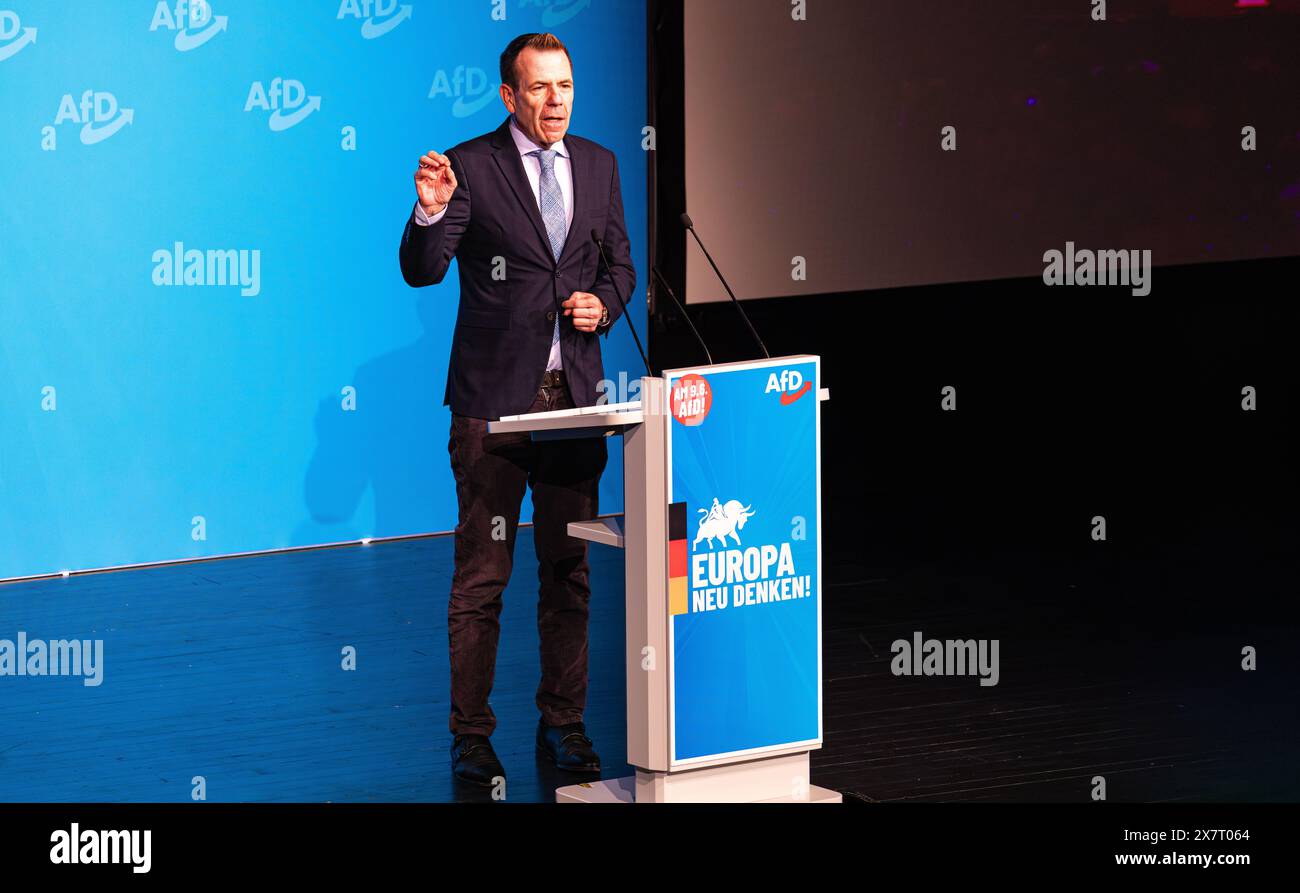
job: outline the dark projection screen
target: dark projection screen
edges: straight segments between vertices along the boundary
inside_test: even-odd
[[[966,0],[808,0],[805,20],[794,20],[790,0],[686,0],[685,13],[686,204],[698,230],[740,298],[843,292],[909,285],[1042,275],[1044,251],[1066,248],[1150,250],[1154,266],[1300,253],[1300,0],[1143,0],[1108,3],[1106,21],[1094,21],[1088,0],[976,1]],[[687,294],[691,303],[726,299],[700,250],[687,240]],[[1256,149],[1243,151],[1243,127],[1254,127]],[[955,151],[944,151],[942,130],[955,127]]]

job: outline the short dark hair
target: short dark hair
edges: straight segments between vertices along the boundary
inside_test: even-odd
[[[525,48],[530,48],[537,50],[560,50],[564,52],[572,69],[572,60],[568,50],[560,40],[553,33],[528,33],[520,35],[511,41],[500,56],[499,71],[501,82],[514,89],[517,85],[516,60]]]

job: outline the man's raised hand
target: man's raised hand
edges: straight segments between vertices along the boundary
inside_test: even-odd
[[[415,174],[415,183],[419,202],[427,216],[433,216],[445,209],[458,185],[455,175],[449,160],[446,156],[431,150],[419,159],[419,165]]]

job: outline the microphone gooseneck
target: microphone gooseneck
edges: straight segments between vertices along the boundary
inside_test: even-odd
[[[598,250],[600,259],[610,279],[611,285],[622,308],[622,316],[626,319],[628,326],[631,330],[639,353],[645,366],[648,375],[653,376],[654,374],[647,359],[638,334],[628,312],[626,302],[620,291],[605,253],[602,240],[600,239],[596,230],[592,228],[591,237]]]
[[[706,344],[687,313],[685,308],[678,299],[664,277],[657,268],[652,266],[651,272],[670,298],[680,311],[687,324],[703,351],[708,365],[713,365],[714,361]]]
[[[772,358],[761,338],[758,334],[744,309],[696,232],[690,217],[687,213],[683,212],[680,217],[682,223],[695,239],[716,275],[718,277],[754,339],[762,351],[765,358]]]

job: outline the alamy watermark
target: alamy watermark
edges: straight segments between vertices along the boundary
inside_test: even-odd
[[[50,861],[54,864],[131,864],[133,873],[148,873],[151,869],[151,830],[105,830],[81,829],[78,823],[72,823],[68,830],[56,830],[51,835]]]
[[[980,677],[980,687],[997,686],[1000,677],[999,664],[999,639],[940,640],[923,638],[921,631],[915,631],[912,640],[899,639],[892,642],[891,649],[895,656],[891,662],[891,672],[897,676],[955,676],[974,675]]]
[[[24,631],[19,631],[16,640],[0,639],[0,676],[83,676],[83,686],[96,687],[103,682],[103,640],[53,640],[29,639]]]
[[[1116,285],[1131,286],[1133,296],[1147,296],[1151,291],[1152,253],[1150,249],[1093,250],[1089,249],[1076,249],[1074,241],[1067,241],[1064,252],[1051,248],[1043,254],[1044,269],[1042,278],[1045,285]]]

